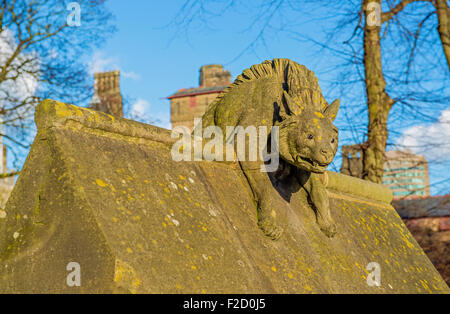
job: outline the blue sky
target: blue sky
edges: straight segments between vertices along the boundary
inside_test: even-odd
[[[170,110],[169,101],[164,98],[181,88],[198,86],[199,70],[202,65],[216,63],[224,64],[225,69],[231,70],[233,79],[246,68],[267,59],[280,58],[289,58],[305,65],[316,73],[325,97],[330,103],[333,99],[331,81],[334,77],[328,70],[333,65],[339,63],[339,59],[320,51],[318,47],[310,42],[297,40],[288,34],[278,34],[272,33],[265,45],[259,44],[241,54],[246,46],[256,38],[259,28],[249,26],[253,12],[246,12],[245,8],[237,12],[228,12],[222,17],[213,19],[209,29],[198,23],[186,35],[185,30],[169,25],[185,0],[158,1],[138,0],[129,1],[119,0],[109,0],[106,5],[116,17],[117,32],[108,40],[104,46],[96,50],[89,58],[91,72],[119,69],[121,73],[121,88],[123,95],[129,99],[131,105],[153,120],[155,124],[166,128],[170,128]],[[413,120],[407,125],[396,125],[398,135],[390,136],[393,143],[405,131],[414,137],[449,125],[446,112],[434,112],[434,121]],[[324,30],[331,26],[325,19],[314,19],[314,14],[302,14],[302,19],[298,20],[298,15],[289,15],[285,18],[296,24],[295,28],[305,34],[320,40]],[[355,111],[349,111],[346,116],[342,109],[335,123],[341,129],[340,144],[351,144],[364,140],[364,132],[360,132],[355,139],[346,126],[349,113],[355,121],[366,121],[366,112],[355,116]],[[450,171],[448,156],[443,156],[445,162],[431,167],[431,183],[448,179]],[[448,185],[432,187],[432,194],[446,194]],[[331,170],[339,169],[341,161],[338,155]],[[435,155],[450,154],[450,147],[446,150],[434,152]],[[439,115],[444,117],[444,124],[440,124]],[[429,155],[429,160],[437,157]]]

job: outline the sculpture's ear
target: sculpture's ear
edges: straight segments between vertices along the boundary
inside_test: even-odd
[[[301,109],[289,95],[286,91],[283,91],[283,95],[285,107],[280,110],[281,111],[285,111],[280,115],[297,115],[301,113]],[[287,109],[288,112],[286,114],[286,111],[282,109]]]
[[[331,104],[326,107],[323,113],[324,115],[332,121],[334,121],[337,115],[339,109],[340,103],[339,99],[335,99]]]

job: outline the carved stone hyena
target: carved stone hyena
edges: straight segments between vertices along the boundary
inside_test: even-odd
[[[335,234],[336,228],[330,215],[328,197],[323,183],[325,170],[335,156],[338,145],[338,130],[332,123],[340,107],[338,99],[328,105],[322,94],[314,73],[302,65],[287,59],[274,59],[247,69],[212,103],[203,117],[203,127],[214,125],[221,127],[225,135],[226,126],[266,126],[269,131],[272,126],[279,126],[279,151],[281,159],[279,171],[295,177],[301,187],[306,190],[316,215],[317,222],[321,230],[330,238]],[[274,187],[267,173],[260,171],[261,162],[239,161],[257,202],[258,225],[266,235],[274,239],[279,238],[283,230],[281,221],[282,209],[286,207],[286,203]]]

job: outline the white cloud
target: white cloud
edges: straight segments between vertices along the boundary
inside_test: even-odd
[[[121,71],[122,76],[125,78],[129,78],[135,80],[136,80],[140,79],[140,75],[132,71]]]
[[[140,116],[144,116],[146,113],[147,108],[151,107],[150,106],[150,103],[144,99],[140,98],[131,106],[131,110],[130,115],[133,116],[139,117]]]
[[[94,75],[94,73],[107,71],[119,69],[118,60],[116,57],[106,57],[103,52],[97,51],[93,54],[92,60],[88,62],[88,70],[91,75]]]
[[[158,112],[153,115],[155,120],[153,124],[153,125],[167,129],[171,130],[170,113],[168,112]]]
[[[415,153],[424,155],[430,161],[444,162],[450,159],[450,108],[447,109],[442,111],[440,116],[436,122],[431,124],[414,126],[406,130],[398,140],[397,142],[397,146],[404,149],[409,149]]]
[[[138,98],[135,103],[131,105],[130,110],[131,111],[127,114],[127,118],[137,121],[169,129],[171,128],[170,117],[169,113],[163,112],[157,112],[156,110],[152,110],[151,105],[146,99]]]

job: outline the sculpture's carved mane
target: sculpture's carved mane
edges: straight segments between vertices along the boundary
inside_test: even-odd
[[[312,102],[321,104],[321,107],[316,109],[322,110],[327,104],[327,103],[322,95],[318,80],[313,72],[307,69],[305,66],[288,59],[275,59],[273,60],[268,60],[258,65],[254,65],[250,68],[243,71],[243,73],[238,76],[233,83],[226,88],[223,92],[219,94],[215,100],[210,106],[213,107],[217,105],[227,94],[232,93],[236,87],[246,83],[250,83],[262,78],[273,77],[281,84],[285,84],[285,88],[291,97],[295,98],[301,102],[306,103]]]

